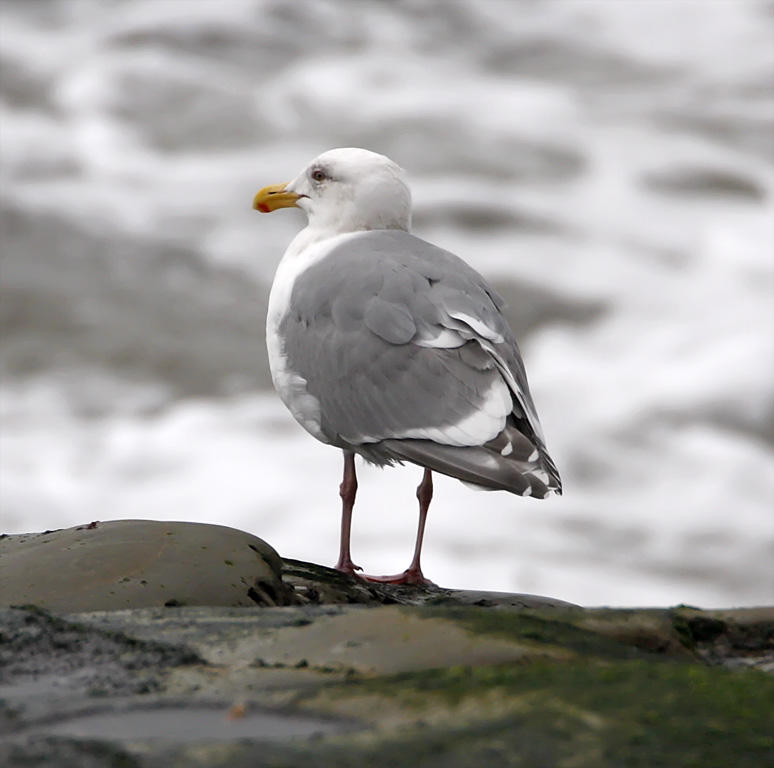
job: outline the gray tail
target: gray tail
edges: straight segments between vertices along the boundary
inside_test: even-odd
[[[468,483],[492,490],[504,490],[518,495],[544,498],[553,492],[561,496],[562,490],[561,480],[556,466],[541,441],[533,437],[532,441],[518,429],[518,419],[509,418],[505,428],[496,438],[481,446],[449,446],[426,440],[402,439],[389,439],[380,443],[380,447],[398,459],[409,461]]]

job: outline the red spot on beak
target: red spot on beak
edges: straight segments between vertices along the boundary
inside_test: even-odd
[[[258,210],[261,212],[267,213],[270,212],[270,208],[264,203],[259,203],[257,206]]]

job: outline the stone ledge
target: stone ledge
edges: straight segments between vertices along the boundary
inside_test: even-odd
[[[551,598],[371,584],[310,563],[281,559],[264,542],[223,527],[127,521],[27,537],[26,550],[39,570],[57,563],[74,605],[94,594],[94,582],[102,585],[101,600],[129,565],[129,552],[153,580],[120,593],[121,606],[129,595],[165,597],[169,571],[190,572],[188,555],[204,533],[212,543],[212,573],[199,567],[197,578],[215,584],[235,570],[238,589],[208,592],[234,604],[180,606],[165,601],[133,608],[54,612],[31,606],[0,609],[0,765],[10,766],[173,768],[177,766],[375,766],[571,765],[608,768],[625,764],[759,767],[774,749],[770,720],[774,699],[774,607],[707,611],[684,606],[667,609],[583,609]],[[245,597],[250,578],[277,579],[265,601]],[[6,570],[26,541],[0,541],[0,563]],[[99,558],[118,540],[128,542],[123,557]],[[78,568],[64,561],[75,554],[89,561]],[[44,594],[54,601],[59,593],[49,583]],[[237,549],[238,555],[224,559],[221,547]],[[147,542],[132,543],[139,532],[150,534]],[[89,576],[80,589],[76,573]]]

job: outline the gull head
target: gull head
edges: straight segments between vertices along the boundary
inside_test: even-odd
[[[327,151],[310,162],[292,182],[264,187],[255,196],[252,207],[263,212],[270,212],[282,207],[299,207],[307,214],[310,229],[331,235],[368,230],[387,229],[409,230],[411,221],[411,194],[405,182],[403,170],[386,156],[360,148],[339,148]]]

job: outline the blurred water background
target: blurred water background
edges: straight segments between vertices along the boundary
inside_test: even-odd
[[[283,249],[303,222],[299,211],[260,216],[249,207],[258,187],[290,179],[313,156],[334,146],[362,146],[387,154],[407,169],[415,197],[415,233],[463,256],[491,279],[508,300],[552,453],[565,477],[565,497],[543,502],[474,490],[440,477],[428,525],[424,572],[444,586],[536,592],[588,604],[752,605],[774,599],[774,211],[774,3],[709,0],[357,2],[265,0],[4,0],[0,30],[0,171],[2,210],[0,530],[16,533],[117,518],[177,519],[228,524],[261,535],[286,556],[333,563],[337,551],[340,455],[302,432],[271,390],[263,338],[268,287]],[[395,572],[407,566],[414,541],[416,467],[383,471],[363,467],[353,535],[354,559],[371,572]]]

